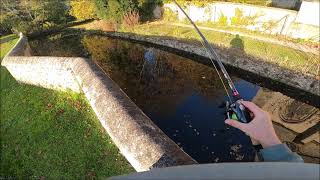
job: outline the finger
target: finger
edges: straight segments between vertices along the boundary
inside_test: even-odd
[[[253,145],[259,145],[261,143],[259,141],[251,137],[250,137]]]
[[[261,112],[261,108],[259,107],[255,104],[251,102],[247,101],[242,101],[241,103],[247,108],[255,115],[260,113]]]
[[[244,132],[247,133],[247,127],[246,129],[247,125],[248,124],[241,123],[235,120],[232,120],[228,119],[224,122],[227,124],[238,129],[239,129]]]

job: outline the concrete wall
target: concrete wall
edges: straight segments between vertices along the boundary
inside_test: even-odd
[[[252,73],[260,77],[265,77],[287,85],[310,93],[315,95],[320,96],[320,86],[318,86],[319,80],[313,75],[301,74],[303,73],[283,68],[271,63],[268,63],[258,59],[247,56],[247,57],[240,56],[238,57],[233,57],[230,52],[233,50],[222,49],[215,46],[215,49],[221,58],[222,61],[225,65],[246,71],[247,72]],[[163,37],[146,36],[142,36],[134,34],[124,33],[116,33],[101,33],[104,35],[111,37],[124,39],[134,41],[153,44],[155,46],[163,47],[167,51],[171,50],[176,53],[189,54],[191,58],[191,56],[199,56],[205,58],[196,58],[201,63],[206,64],[210,64],[208,60],[209,58],[208,54],[204,48],[191,44],[179,41],[180,40],[167,39]]]
[[[244,26],[244,28],[255,31],[259,31],[272,34],[279,34],[288,36],[294,38],[300,38],[309,39],[317,41],[319,40],[319,2],[303,2],[300,12],[289,10],[277,8],[266,7],[249,5],[233,3],[227,3],[219,2],[215,3],[212,3],[204,7],[200,7],[189,5],[185,8],[186,11],[194,21],[205,22],[218,22],[221,16],[226,16],[228,19],[228,25],[232,25],[231,22],[231,18],[235,16],[236,9],[242,10],[244,17],[252,17],[256,16],[255,22],[250,25]],[[184,14],[179,10],[175,4],[165,4],[164,7],[169,9],[177,13],[179,20],[184,20],[185,18]]]
[[[9,70],[11,74],[17,81],[21,82],[51,89],[63,90],[67,90],[69,89],[76,92],[80,92],[80,89],[71,71],[70,66],[70,58],[43,57],[35,57],[31,56],[32,52],[28,43],[28,39],[21,34],[17,44],[13,48],[6,56],[1,64]],[[50,66],[47,65],[50,64]]]
[[[11,74],[17,81],[21,82],[51,89],[63,90],[67,90],[69,89],[76,92],[80,92],[80,89],[74,77],[70,68],[70,58],[43,57],[31,57],[15,56],[6,59],[10,59],[10,63],[4,62],[3,65],[9,70]]]
[[[63,90],[70,89],[77,92],[83,92],[101,123],[121,152],[137,171],[145,171],[154,168],[193,164],[197,163],[157,127],[130,99],[120,88],[117,84],[112,81],[98,66],[89,59],[67,57],[69,58],[22,56],[30,54],[26,37],[21,37],[18,43],[14,48],[2,61],[2,66],[6,67],[16,80],[22,82],[47,88]]]
[[[301,0],[272,0],[272,6],[275,7],[287,9],[294,9],[299,2],[301,2]]]
[[[320,20],[320,2],[318,1],[319,2],[314,1],[314,2],[303,1],[300,9],[296,18],[295,23],[305,24],[308,25],[319,26]]]
[[[290,26],[289,31],[288,29],[287,35],[294,38],[311,39],[315,41],[319,41],[320,31],[319,27],[320,19],[320,2],[313,2],[303,1],[300,9],[295,20]]]

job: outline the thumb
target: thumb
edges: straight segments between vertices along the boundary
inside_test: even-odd
[[[241,130],[242,131],[246,133],[247,127],[246,129],[247,125],[248,124],[241,123],[235,120],[228,119],[224,122],[227,124],[231,126]]]

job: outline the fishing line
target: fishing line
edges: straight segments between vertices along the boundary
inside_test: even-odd
[[[229,98],[229,101],[227,101],[226,108],[226,115],[228,119],[232,119],[237,120],[244,123],[249,123],[252,119],[249,110],[240,102],[244,100],[243,99],[240,95],[235,86],[230,76],[225,68],[223,63],[222,62],[220,57],[210,44],[203,34],[197,26],[189,16],[178,3],[174,0],[174,2],[179,8],[187,18],[194,27],[202,39],[201,43],[204,48],[205,48],[209,58],[213,65],[220,79],[227,94]],[[232,92],[232,98],[230,95],[226,85],[220,74],[220,72],[216,66],[213,59],[215,59],[215,60],[219,66],[221,71],[223,74]]]
[[[225,84],[225,82],[224,82],[222,77],[218,69],[210,55],[208,51],[205,47],[202,41],[200,41],[203,46],[206,50],[206,52],[215,69],[218,75],[218,76],[222,83],[224,90],[225,90],[228,97],[231,103],[232,100],[230,95]]]
[[[213,59],[215,59],[219,66],[224,76],[227,81],[229,86],[232,91],[232,94],[235,101],[239,99],[241,99],[239,93],[236,88],[234,84],[224,66],[219,55],[216,52],[210,44],[197,26],[183,9],[178,3],[174,0],[175,3],[187,18],[201,37],[203,41],[203,44],[201,40],[201,42],[204,47],[206,50],[210,58],[210,54],[212,57],[210,59],[213,65],[215,66]],[[230,100],[231,98],[229,94]],[[216,72],[220,73],[219,72],[219,71]],[[232,101],[231,101],[229,102],[234,102]],[[217,68],[215,69],[217,70]]]

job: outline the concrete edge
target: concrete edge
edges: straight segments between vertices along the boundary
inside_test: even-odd
[[[320,96],[319,78],[313,75],[303,74],[299,72],[288,69],[283,68],[278,66],[279,65],[269,63],[264,61],[250,58],[230,58],[222,52],[222,50],[215,48],[221,57],[224,64],[228,66],[236,68],[258,75],[258,76],[274,80],[287,85],[310,93],[315,95]],[[165,47],[176,50],[180,52],[197,56],[203,57],[206,59],[199,59],[198,61],[208,65],[207,59],[210,58],[204,48],[194,45],[182,42],[178,40],[170,39],[164,39],[160,37],[147,36],[143,36],[135,34],[128,33],[112,32],[103,32],[101,33],[90,33],[93,34],[102,34],[113,38],[117,38],[151,44],[158,46]]]
[[[47,88],[64,90],[69,89],[77,92],[76,85],[78,90],[83,92],[104,128],[110,136],[120,151],[137,171],[146,171],[154,168],[158,168],[182,165],[196,164],[198,163],[187,154],[155,125],[131,100],[121,89],[118,85],[111,80],[103,71],[103,70],[90,60],[83,58],[79,58],[37,57],[33,56],[29,57],[23,56],[28,54],[28,41],[22,34],[20,39],[15,46],[2,62],[2,66],[5,66],[14,77],[18,81]],[[60,81],[54,81],[57,79],[63,79]]]
[[[149,170],[150,168],[192,164],[196,163],[191,157],[184,152],[153,123],[133,102],[121,89],[118,85],[111,80],[95,63],[88,59],[79,59],[74,59],[72,69],[84,93],[89,101],[91,106],[95,112],[103,126],[124,155],[137,171],[142,171]]]

